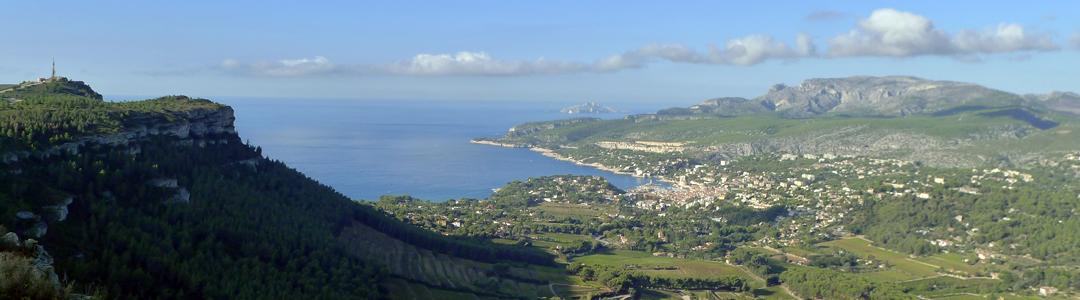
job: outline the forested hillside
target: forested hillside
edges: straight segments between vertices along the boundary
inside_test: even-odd
[[[390,292],[379,285],[390,276],[384,262],[368,260],[344,247],[337,237],[348,226],[360,223],[417,246],[471,259],[493,263],[507,260],[551,263],[552,256],[518,247],[443,236],[398,221],[361,203],[354,201],[282,164],[262,157],[260,148],[244,144],[232,129],[232,109],[206,100],[176,96],[136,102],[110,103],[82,83],[64,80],[4,94],[4,98],[16,98],[0,108],[0,140],[4,162],[0,164],[0,223],[18,237],[37,239],[55,260],[54,271],[78,292],[105,294],[107,299],[381,299]]]

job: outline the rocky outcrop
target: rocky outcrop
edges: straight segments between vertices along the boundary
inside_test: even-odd
[[[580,123],[600,121],[602,119],[596,118],[574,118],[572,119],[567,119],[551,121],[537,122],[526,123],[521,125],[515,126],[508,131],[502,138],[511,138],[520,136],[535,132],[552,129],[557,127]]]
[[[1040,103],[1053,110],[1074,115],[1080,115],[1080,94],[1069,92],[1062,92],[1057,91],[1045,94],[1027,94],[1023,96],[1024,98],[1034,102]]]
[[[74,141],[58,145],[33,153],[26,151],[7,152],[0,154],[0,159],[7,164],[34,155],[41,157],[47,157],[63,153],[76,153],[81,146],[123,146],[132,145],[149,137],[164,135],[189,140],[210,135],[223,134],[235,134],[235,128],[233,124],[235,119],[233,109],[227,105],[216,109],[199,109],[188,111],[181,111],[169,112],[166,116],[146,114],[131,116],[125,121],[128,126],[119,132],[108,134],[99,134],[80,137]],[[200,145],[205,145],[207,141],[200,141]],[[138,148],[136,147],[131,150],[137,152]]]
[[[938,111],[958,106],[977,103],[983,105],[993,102],[1000,105],[1019,104],[1024,100],[1015,95],[986,88],[976,84],[945,81],[934,81],[908,76],[871,77],[866,75],[846,78],[818,79],[810,79],[797,86],[775,85],[764,95],[753,100],[778,111],[782,111],[785,117],[803,118],[830,112],[838,112],[856,116],[901,116]]]
[[[611,149],[628,150],[660,153],[683,152],[685,148],[684,143],[654,142],[643,141],[627,142],[616,142],[607,141],[603,142],[597,142],[596,145],[602,148]]]
[[[63,221],[67,219],[69,212],[68,206],[74,201],[74,197],[69,196],[55,205],[44,206],[40,208],[41,214],[36,214],[30,211],[21,211],[16,213],[16,218],[18,222],[24,224],[20,229],[24,235],[35,238],[40,238],[46,234],[50,223]]]
[[[591,102],[581,105],[574,106],[567,108],[563,109],[559,112],[562,113],[576,114],[587,113],[594,114],[603,113],[624,113],[629,111],[624,110],[616,109],[599,105],[595,102]]]
[[[58,289],[61,289],[61,284],[53,266],[53,258],[35,239],[28,239],[22,240],[15,232],[7,232],[0,226],[0,234],[3,234],[0,238],[0,255],[5,256],[5,259],[19,257],[27,257],[29,261],[26,267],[34,269],[41,274]]]
[[[159,187],[173,190],[174,194],[169,198],[164,201],[166,204],[171,203],[190,203],[190,192],[185,188],[178,186],[178,180],[174,178],[161,178],[152,180],[148,184]]]
[[[514,148],[528,148],[532,146],[531,144],[523,143],[507,143],[501,142],[485,139],[474,139],[470,141],[470,143],[496,146]]]

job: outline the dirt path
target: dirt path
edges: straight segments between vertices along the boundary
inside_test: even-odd
[[[911,261],[917,263],[935,268],[942,268],[939,266],[935,265],[919,261],[910,258],[906,258],[906,260]]]

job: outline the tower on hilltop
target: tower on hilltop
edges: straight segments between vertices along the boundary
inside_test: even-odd
[[[56,78],[55,65],[55,59],[53,59],[52,66],[52,71],[50,79],[55,78]]]

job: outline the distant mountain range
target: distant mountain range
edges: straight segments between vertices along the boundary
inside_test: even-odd
[[[485,143],[519,147],[537,147],[551,149],[574,147],[586,149],[608,145],[612,142],[671,142],[684,144],[683,154],[704,159],[728,159],[768,152],[811,153],[866,156],[917,161],[940,167],[995,165],[1024,165],[1038,162],[1042,158],[1080,148],[1080,121],[1080,95],[1071,92],[1019,95],[968,83],[930,80],[906,76],[873,77],[858,76],[849,78],[809,79],[797,86],[775,85],[762,96],[752,99],[729,97],[710,99],[693,106],[664,109],[655,113],[629,115],[620,120],[580,119],[526,123],[499,139],[477,139]]]
[[[595,102],[591,102],[581,105],[574,106],[567,108],[563,109],[559,112],[564,113],[574,114],[589,113],[625,113],[630,111],[616,109],[599,105]]]
[[[674,108],[657,112],[661,115],[713,114],[727,116],[734,116],[767,111],[776,111],[786,118],[807,118],[820,115],[873,116],[894,117],[936,113],[963,106],[1000,107],[1015,106],[1048,111],[1057,111],[1075,115],[1080,113],[1080,95],[1069,92],[1054,92],[1039,95],[1031,94],[1023,96],[987,88],[976,84],[946,81],[935,81],[907,76],[872,77],[868,76],[856,76],[846,78],[810,79],[797,86],[775,85],[764,95],[753,99],[737,98],[720,98],[707,100],[698,105],[687,108]]]

